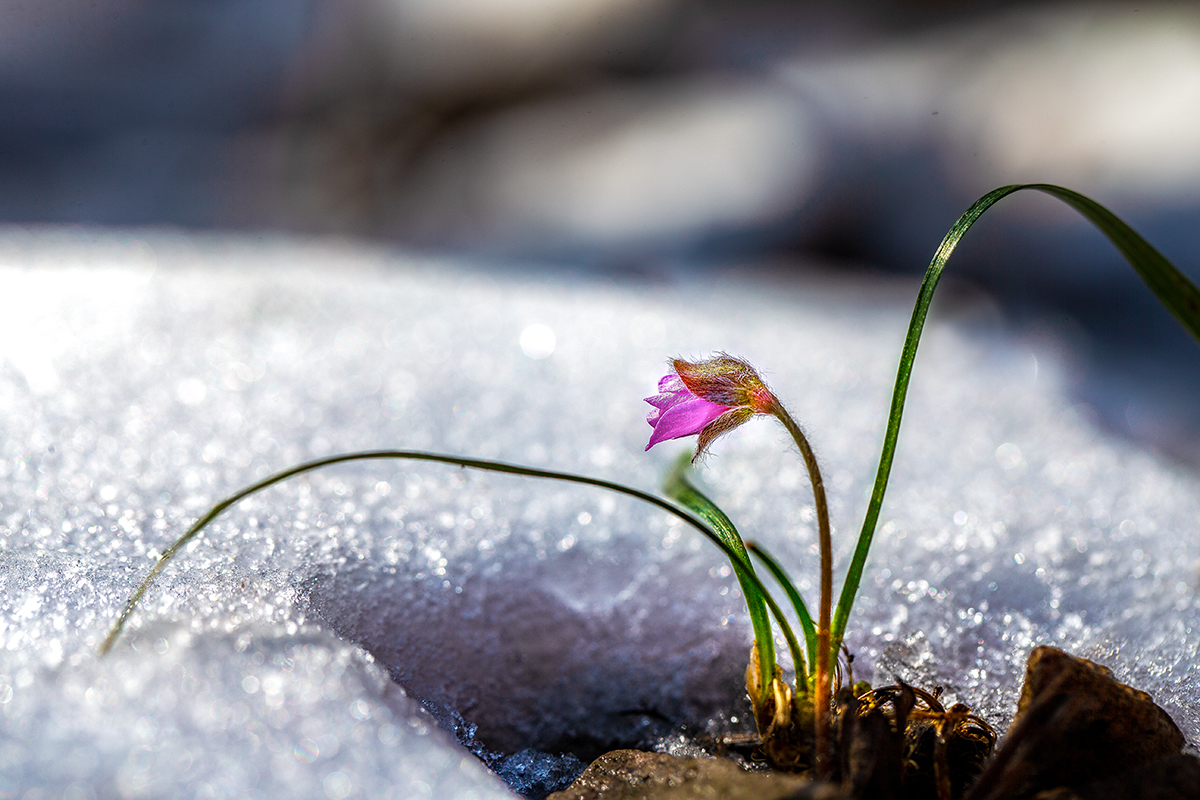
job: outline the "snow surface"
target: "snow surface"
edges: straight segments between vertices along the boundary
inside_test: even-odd
[[[741,683],[750,635],[735,582],[717,550],[668,516],[602,491],[413,463],[381,462],[336,467],[279,485],[232,508],[166,570],[112,654],[99,660],[95,648],[152,559],[212,503],[248,482],[313,456],[380,447],[424,448],[574,470],[652,489],[684,442],[646,452],[645,404],[668,356],[727,350],[752,360],[813,436],[831,496],[840,563],[847,559],[871,483],[898,353],[916,285],[908,281],[851,286],[815,276],[602,281],[539,271],[501,272],[332,241],[12,230],[0,234],[0,411],[4,423],[0,467],[0,798],[166,797],[495,798],[514,796],[472,751],[534,796],[570,778],[587,758],[612,745],[653,742],[680,731],[746,729]],[[1195,474],[1106,435],[1065,398],[1056,359],[989,329],[934,320],[921,350],[880,534],[847,639],[861,674],[942,684],[997,725],[1006,725],[1031,645],[1050,642],[1112,666],[1119,677],[1153,693],[1193,742],[1200,734],[1199,536],[1200,482]],[[759,419],[718,443],[702,478],[743,531],[773,549],[811,597],[815,592],[814,522],[802,466],[778,426]]]

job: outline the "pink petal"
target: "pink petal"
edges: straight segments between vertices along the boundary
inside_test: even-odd
[[[671,374],[662,378],[659,382],[660,393],[651,397],[644,398],[645,401],[657,409],[664,410],[696,397],[689,391],[677,375]]]
[[[680,403],[684,403],[696,398],[679,379],[679,375],[672,374],[663,376],[659,383],[659,395],[642,399],[654,407],[655,411],[651,411],[646,421],[653,425],[655,420],[660,418],[656,411],[663,411]]]
[[[661,441],[697,434],[711,422],[730,408],[689,395],[690,399],[686,399],[662,410],[657,418],[648,420],[654,427],[646,451]]]
[[[676,373],[669,373],[659,380],[658,389],[660,393],[671,393],[681,391],[679,390],[687,391],[682,379]]]
[[[648,403],[656,409],[666,409],[685,401],[696,398],[692,394],[685,392],[683,393],[673,393],[661,394],[645,398],[644,401]]]

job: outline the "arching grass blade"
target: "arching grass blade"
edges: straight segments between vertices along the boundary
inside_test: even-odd
[[[1050,184],[1017,184],[999,188],[981,197],[958,220],[946,235],[930,263],[921,286],[901,354],[877,475],[862,528],[833,618],[831,647],[835,650],[840,646],[878,520],[893,460],[912,367],[930,303],[945,265],[960,240],[981,215],[1000,200],[1016,192],[1029,189],[1049,194],[1072,206],[1096,226],[1117,248],[1164,305],[1193,336],[1200,340],[1200,289],[1142,237],[1105,207],[1078,192]]]
[[[689,511],[653,494],[611,481],[568,473],[522,466],[497,461],[410,450],[372,450],[336,455],[303,463],[276,473],[241,489],[217,503],[166,549],[127,601],[99,649],[101,657],[110,650],[143,596],[158,576],[185,545],[196,537],[219,515],[250,495],[298,475],[338,464],[357,461],[398,459],[431,462],[501,473],[587,485],[632,497],[656,507],[686,522],[716,545],[731,562],[745,557],[744,551],[736,551],[700,517]],[[784,613],[754,573],[749,572],[747,578],[783,629],[790,632]]]
[[[775,662],[774,643],[766,601],[750,576],[754,574],[753,566],[741,537],[733,523],[723,511],[687,479],[692,456],[686,453],[677,461],[664,482],[663,491],[666,496],[692,511],[707,522],[739,556],[736,560],[731,557],[731,564],[741,586],[759,650],[760,686],[769,687],[774,676]],[[781,626],[788,642],[797,676],[806,675],[806,663],[790,626]]]
[[[778,583],[782,586],[798,617],[804,634],[809,662],[815,665],[818,639],[815,623],[797,588],[777,560],[756,542],[748,541],[745,546],[749,553],[760,559]]]

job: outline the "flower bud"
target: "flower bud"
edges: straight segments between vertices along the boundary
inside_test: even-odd
[[[653,429],[647,449],[662,441],[698,434],[697,450],[692,460],[703,454],[715,439],[746,422],[755,414],[773,414],[778,402],[752,367],[745,361],[721,353],[708,360],[693,362],[677,359],[672,362],[674,372],[663,377],[659,382],[659,394],[645,399],[653,408],[646,419]]]

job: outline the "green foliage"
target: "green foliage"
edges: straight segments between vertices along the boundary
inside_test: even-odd
[[[692,457],[685,452],[676,462],[664,483],[663,490],[666,495],[705,520],[739,557],[730,560],[743,592],[759,652],[760,686],[769,687],[775,671],[774,643],[766,599],[759,590],[760,583],[751,579],[754,569],[742,539],[735,527],[726,514],[688,480]],[[796,675],[806,675],[805,663],[791,627],[781,620],[781,627],[788,643]],[[810,657],[815,648],[809,647]]]
[[[749,552],[762,561],[774,578],[784,589],[800,622],[804,633],[809,661],[815,668],[818,637],[814,621],[796,586],[776,559],[755,542],[746,542],[745,546]],[[797,666],[797,675],[801,674],[801,670]]]
[[[744,547],[735,548],[725,536],[717,532],[702,518],[688,510],[650,493],[614,482],[575,474],[529,467],[491,460],[409,450],[376,450],[342,454],[303,463],[274,474],[241,489],[214,505],[165,550],[128,600],[100,647],[98,653],[102,656],[110,650],[142,598],[158,576],[185,545],[196,537],[219,515],[242,500],[269,487],[301,474],[347,462],[379,460],[412,460],[438,463],[507,474],[587,485],[635,498],[663,510],[689,524],[711,541],[736,565],[748,563]],[[751,588],[747,595],[761,599],[786,635],[790,633],[790,628],[781,609],[751,568],[738,576]]]
[[[102,655],[112,647],[140,600],[171,559],[223,511],[256,492],[300,474],[345,462],[384,459],[408,459],[587,485],[633,497],[682,519],[715,544],[729,559],[745,597],[760,657],[759,685],[769,687],[775,675],[774,646],[770,619],[772,615],[786,638],[797,674],[797,692],[807,692],[807,664],[787,619],[754,570],[749,553],[758,557],[786,591],[804,631],[810,666],[817,667],[817,629],[798,591],[776,560],[752,543],[748,550],[730,519],[687,479],[687,456],[669,473],[663,492],[675,503],[647,492],[606,480],[488,460],[408,450],[377,450],[340,455],[300,464],[244,488],[213,506],[165,551],[129,599],[100,648]],[[980,198],[954,224],[935,253],[922,282],[900,358],[876,479],[857,543],[831,623],[830,654],[839,650],[876,528],[894,458],[904,404],[920,338],[940,275],[959,241],[987,209],[1009,195],[1027,188],[1049,194],[1074,207],[1112,241],[1158,298],[1189,332],[1200,341],[1200,290],[1152,246],[1103,206],[1076,192],[1048,184],[1024,184],[1001,187]]]
[[[961,239],[982,214],[1003,198],[1022,190],[1036,190],[1053,196],[1072,206],[1090,221],[1116,246],[1159,299],[1190,333],[1200,341],[1200,290],[1140,235],[1103,206],[1072,190],[1049,184],[1016,184],[996,189],[977,200],[954,224],[935,253],[922,282],[900,358],[877,475],[861,530],[832,621],[832,647],[835,652],[840,647],[877,524],[894,457],[908,385],[920,338],[934,292],[949,258]]]

